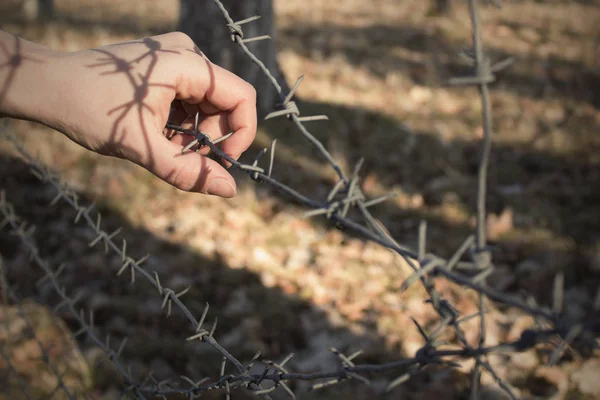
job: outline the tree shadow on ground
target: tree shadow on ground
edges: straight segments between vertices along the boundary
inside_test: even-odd
[[[5,3],[0,5],[0,25],[43,25],[49,22],[69,25],[72,29],[85,30],[107,30],[114,34],[126,34],[151,35],[163,33],[174,30],[176,25],[165,11],[173,11],[167,6],[164,11],[154,3],[141,7],[134,3],[122,5],[116,13],[109,2],[105,4],[101,1],[90,2],[70,1],[56,3],[51,17],[38,15],[35,8],[30,10],[24,4],[28,1],[16,0],[9,0]],[[142,17],[143,10],[147,13],[147,17]],[[32,0],[28,3],[32,3],[38,0]]]
[[[401,193],[398,198],[378,205],[372,209],[373,215],[380,220],[400,243],[417,249],[417,232],[420,219],[428,222],[428,249],[448,258],[474,230],[477,173],[481,143],[479,139],[443,141],[437,134],[410,130],[404,124],[381,114],[358,108],[311,102],[299,102],[304,115],[327,114],[331,121],[311,123],[310,130],[334,155],[348,173],[362,156],[365,160],[361,173],[363,189],[373,198],[390,190]],[[600,165],[576,154],[558,154],[517,144],[495,143],[492,150],[488,184],[488,233],[495,252],[495,263],[515,269],[523,260],[536,259],[548,277],[569,265],[577,265],[568,283],[574,285],[587,285],[590,274],[591,251],[600,239],[600,211],[596,206],[600,200],[600,194],[596,189],[600,181]],[[261,147],[267,147],[270,139],[279,139],[272,176],[302,193],[324,202],[336,179],[332,169],[290,123],[279,121],[264,124],[265,131],[241,160],[250,163]],[[532,291],[547,304],[550,300],[545,283],[535,288],[522,279],[511,289]],[[262,185],[255,190],[279,196],[277,191]],[[324,224],[325,218],[312,220]],[[594,294],[593,284],[587,289]],[[361,217],[351,213],[358,221]]]
[[[387,188],[401,187],[404,192],[422,194],[426,206],[438,206],[448,192],[457,194],[459,201],[467,207],[473,207],[481,142],[478,138],[443,140],[436,133],[416,131],[390,117],[360,108],[310,102],[299,102],[300,107],[306,115],[327,114],[331,121],[310,123],[310,131],[338,156],[348,170],[363,156],[365,160],[360,176],[375,179],[380,186]],[[535,211],[523,201],[537,199],[536,207],[554,209],[556,220],[547,226],[560,235],[568,235],[582,241],[590,239],[590,232],[600,232],[598,220],[590,217],[598,198],[594,189],[600,179],[600,167],[590,155],[572,154],[558,154],[516,144],[498,142],[493,144],[489,178],[490,208],[492,212],[499,212],[509,205],[524,213]],[[278,139],[283,150],[275,156],[274,177],[296,184],[298,188],[306,188],[323,200],[336,179],[321,157],[291,124],[284,122],[263,124],[267,136],[261,136],[245,157],[248,161],[271,139]],[[308,169],[297,168],[305,164]]]
[[[365,68],[374,75],[380,78],[386,78],[389,74],[400,71],[415,84],[437,86],[456,76],[471,76],[471,67],[466,63],[460,61],[459,55],[466,44],[458,45],[434,30],[416,26],[394,26],[373,24],[365,27],[352,27],[338,26],[334,24],[313,26],[307,23],[282,27],[279,33],[279,49],[290,49],[299,55],[313,59],[324,60],[341,54],[348,63]],[[510,57],[516,58],[514,66],[498,74],[501,79],[500,87],[521,96],[538,99],[543,98],[569,99],[580,102],[585,102],[596,108],[600,108],[600,74],[585,65],[555,56],[548,58],[541,58],[529,52],[527,56],[516,56],[486,43],[486,53],[494,63]],[[507,27],[513,25],[503,22]]]
[[[172,315],[166,320],[166,310],[161,308],[162,299],[154,287],[140,276],[130,286],[128,274],[116,277],[122,261],[114,254],[105,255],[102,243],[91,249],[88,244],[94,237],[94,232],[83,224],[73,224],[76,211],[60,201],[54,208],[48,205],[56,195],[53,188],[40,182],[29,171],[29,166],[18,159],[1,156],[0,161],[0,187],[5,190],[7,200],[16,207],[16,213],[37,227],[34,238],[42,256],[54,267],[65,262],[65,268],[59,279],[72,298],[79,292],[83,295],[76,305],[88,310],[93,308],[95,325],[100,336],[111,334],[111,343],[118,344],[125,336],[129,339],[122,356],[123,363],[132,365],[134,374],[141,378],[153,369],[156,379],[175,378],[181,375],[218,378],[221,355],[207,346],[184,340],[195,332],[175,306]],[[335,368],[335,356],[326,354],[328,345],[350,353],[358,348],[364,349],[360,363],[380,363],[401,357],[400,350],[387,348],[383,339],[372,332],[361,336],[338,324],[332,326],[324,310],[276,287],[266,288],[257,274],[245,269],[233,269],[218,259],[208,259],[185,247],[164,240],[147,231],[127,224],[122,216],[106,206],[100,206],[104,230],[111,231],[123,226],[120,236],[127,239],[127,247],[131,256],[151,252],[151,257],[144,265],[147,271],[156,271],[162,278],[162,283],[177,291],[191,285],[191,291],[181,299],[198,319],[206,302],[212,304],[208,320],[219,319],[216,337],[225,347],[244,362],[249,361],[257,350],[262,350],[261,359],[281,359],[291,352],[298,355],[287,366],[303,365],[312,370]],[[52,308],[60,299],[49,285],[37,286],[36,281],[41,278],[40,268],[32,264],[19,238],[2,230],[0,234],[0,251],[7,265],[9,285],[18,285],[20,298],[32,298]],[[309,396],[315,398],[371,398],[374,394],[371,389],[349,383]],[[118,386],[120,379],[107,361],[94,368],[95,389],[100,393]],[[441,388],[424,384],[434,375],[425,374],[417,376],[399,391],[411,396]],[[93,343],[80,337],[80,344],[90,362],[98,359]],[[58,313],[74,333],[80,328],[73,315],[62,309]],[[456,398],[463,396],[466,386],[452,384],[447,373],[440,372],[441,381],[456,388]]]
[[[442,141],[434,132],[415,132],[389,117],[357,108],[305,102],[299,105],[305,115],[325,113],[332,118],[332,126],[315,122],[313,132],[350,168],[361,156],[365,156],[363,175],[384,188],[399,187],[409,195],[422,195],[425,207],[406,207],[393,203],[377,207],[374,212],[400,241],[414,245],[418,221],[422,218],[429,220],[431,249],[444,255],[450,254],[473,228],[462,217],[455,220],[434,210],[450,203],[462,214],[471,215],[473,210],[476,166],[478,162],[479,141],[458,140]],[[42,227],[40,244],[44,253],[59,262],[64,259],[80,260],[68,267],[66,278],[69,288],[89,287],[91,293],[110,293],[109,299],[86,297],[83,302],[96,307],[98,323],[117,337],[128,335],[138,341],[124,354],[139,365],[154,364],[156,369],[199,376],[213,374],[220,361],[218,355],[181,351],[186,326],[174,314],[166,324],[154,288],[130,289],[125,278],[116,280],[113,272],[119,269],[120,259],[100,257],[96,251],[88,255],[87,242],[92,239],[82,231],[73,236],[65,221],[74,217],[70,210],[46,207],[54,195],[40,189],[35,178],[28,178],[27,167],[13,159],[4,162],[2,186],[9,189],[9,201],[19,205],[19,212]],[[277,289],[266,289],[255,274],[241,270],[232,270],[218,260],[208,260],[180,246],[167,243],[144,230],[127,225],[125,232],[130,239],[130,248],[149,249],[160,258],[150,266],[171,276],[173,269],[163,269],[171,264],[185,277],[179,282],[190,282],[201,287],[201,293],[189,296],[195,314],[199,316],[206,300],[214,304],[216,309],[229,309],[219,330],[225,333],[240,327],[256,336],[249,341],[247,334],[235,337],[235,346],[252,342],[258,346],[241,347],[239,354],[249,359],[258,347],[264,346],[265,356],[282,356],[291,350],[301,353],[311,338],[297,332],[298,314],[314,318],[314,306],[289,296]],[[598,166],[577,155],[559,155],[528,148],[500,144],[495,146],[490,179],[490,209],[496,213],[509,206],[518,212],[517,226],[547,229],[557,235],[567,236],[585,245],[597,241],[600,222],[595,206],[597,199]],[[313,150],[286,125],[266,124],[266,138],[252,149],[245,160],[251,160],[256,151],[274,137],[283,139],[276,160],[275,178],[323,199],[334,182],[324,169]],[[501,246],[496,261],[512,265],[536,253],[554,269],[585,258],[580,248],[548,252],[549,243],[543,239],[534,247],[518,245],[509,251]],[[377,64],[372,67],[375,72],[383,74],[392,69],[414,70],[413,81],[425,83],[422,63],[406,64],[411,61],[399,59],[382,67]],[[233,296],[240,284],[250,287],[245,295],[254,308],[241,312],[228,304],[240,301]],[[597,280],[584,273],[588,265],[582,262],[573,272],[569,284],[585,282],[592,287]],[[412,50],[425,53],[419,42],[432,40],[418,32],[406,32],[411,41],[402,44]],[[25,266],[25,256],[17,250],[14,238],[5,241],[10,261]],[[107,208],[106,230],[111,231],[123,222],[121,216]],[[346,331],[341,334],[349,337],[346,347],[358,342],[365,349],[364,339]],[[16,282],[33,282],[24,266],[17,271]],[[373,359],[383,360],[381,339],[375,339]],[[357,52],[352,58],[357,63],[378,55]],[[404,32],[389,32],[380,40],[384,41]],[[544,284],[537,289],[547,295],[551,286]],[[124,315],[124,321],[114,321],[115,314]],[[166,358],[167,368],[155,359]],[[127,326],[133,321],[136,325],[132,333]],[[457,64],[455,72],[467,71]],[[523,282],[518,282],[516,289],[522,288]],[[110,273],[103,264],[110,264]],[[441,41],[434,46],[445,47]],[[35,294],[31,284],[29,294]]]
[[[331,122],[313,122],[309,127],[347,167],[347,172],[360,157],[366,157],[362,175],[368,177],[384,188],[399,187],[409,194],[422,195],[426,208],[440,206],[445,198],[454,196],[459,207],[469,213],[474,209],[474,178],[478,162],[479,140],[442,140],[437,132],[419,132],[408,128],[393,118],[357,107],[347,107],[315,102],[300,102],[303,115],[328,114]],[[559,123],[571,131],[572,139],[590,143],[588,154],[559,155],[535,150],[536,141],[552,140],[552,126],[539,126],[535,132],[528,132],[532,141],[526,146],[504,144],[494,144],[490,181],[490,209],[497,214],[509,205],[526,214],[531,211],[540,213],[528,216],[526,226],[548,229],[559,235],[570,236],[579,242],[597,241],[598,217],[590,206],[595,200],[593,186],[597,181],[597,163],[590,163],[599,144],[593,138],[598,123],[575,113]],[[376,75],[383,76],[392,71],[400,71],[418,84],[428,84],[425,72],[433,54],[437,52],[453,53],[458,50],[444,38],[425,29],[379,25],[356,28],[299,25],[283,28],[279,34],[280,46],[307,56],[329,56],[341,52],[353,64],[365,66]],[[277,158],[282,174],[278,177],[286,182],[299,183],[296,187],[309,189],[317,197],[324,198],[333,183],[324,169],[313,150],[287,124],[265,123],[267,137],[256,145],[250,153],[267,144],[269,137],[281,139]],[[430,212],[383,205],[379,215],[399,239],[414,243],[417,221],[422,217],[439,222],[445,235],[447,228],[472,229],[462,223],[445,222]],[[534,76],[519,77],[506,70],[492,89],[505,88],[519,92],[519,81],[529,86],[523,92],[542,94],[551,85],[544,79],[536,83]],[[135,20],[97,21],[111,29],[136,33]],[[440,65],[441,76],[467,73],[467,67],[451,63],[449,58]],[[91,29],[83,11],[80,22],[75,14],[62,21],[74,30]],[[600,93],[591,83],[584,88],[578,85],[572,97],[593,103],[588,92]],[[506,55],[491,48],[492,59],[500,59]],[[560,99],[569,98],[570,94],[559,90],[555,95]],[[581,70],[579,65],[567,65],[574,73]],[[409,57],[398,49],[416,53],[418,57]],[[285,146],[290,150],[288,157],[280,151]],[[448,248],[454,249],[454,242],[446,244]],[[538,205],[532,210],[531,203]]]

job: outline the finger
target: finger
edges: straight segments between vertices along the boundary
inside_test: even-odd
[[[184,110],[183,106],[179,100],[175,100],[172,104],[170,110],[168,121],[173,123],[180,124],[187,118],[189,114]]]
[[[198,127],[199,130],[209,135],[211,140],[215,140],[227,135],[230,131],[228,120],[228,115],[225,113],[219,113],[219,114],[207,117],[202,119]]]
[[[224,136],[230,132],[228,121],[228,116],[226,112],[222,112],[206,116],[200,111],[198,122],[198,130],[208,135],[213,140],[217,139]],[[193,131],[195,128],[195,112],[190,114],[181,122],[180,126],[186,129]]]
[[[172,104],[170,109],[169,116],[167,122],[177,125],[182,126],[188,115],[183,109],[179,100],[175,100]],[[170,141],[180,136],[179,132],[169,128],[164,127],[163,133]]]
[[[234,132],[232,137],[223,143],[223,151],[229,155],[235,158],[248,148],[256,134],[257,119],[256,110],[256,92],[252,86],[234,74],[209,62],[201,57],[194,55],[195,63],[203,67],[190,69],[190,74],[186,75],[187,79],[179,79],[177,90],[179,99],[192,104],[209,103],[220,110],[228,112],[227,122],[230,130]],[[205,78],[208,73],[209,79]]]
[[[185,134],[179,132],[176,136],[171,137],[170,141],[178,146],[180,152],[190,144],[197,139],[193,136]],[[211,150],[206,146],[201,146],[195,145],[188,151],[194,151],[201,155],[207,155]]]
[[[183,148],[195,140],[194,136],[176,131],[174,132],[177,134],[169,138],[171,142],[181,146]],[[184,129],[188,130],[193,131],[195,127],[195,117],[190,117],[186,111],[186,116],[178,125]],[[202,154],[208,154],[206,152]]]
[[[202,119],[198,126],[198,131],[208,136],[210,141],[214,141],[229,133],[228,120],[227,115],[220,113],[222,114],[213,115]],[[170,138],[171,142],[181,145],[184,148],[196,139],[192,135],[179,134]],[[180,124],[181,127],[193,131],[195,127],[195,117],[189,117]],[[205,155],[210,152],[210,148],[207,146],[202,146],[198,151],[199,154]],[[198,147],[194,147],[195,150]]]
[[[191,104],[184,101],[182,103],[184,110],[190,114],[190,115],[194,114],[198,111],[205,115],[212,115],[221,112],[222,110],[211,104],[205,101],[195,104]]]
[[[234,197],[236,193],[236,184],[231,175],[220,165],[216,162],[199,154],[192,152],[181,154],[181,146],[171,142],[161,135],[155,135],[150,147],[153,155],[150,162],[142,163],[143,167],[168,183],[184,191],[197,192],[219,196],[227,198]]]

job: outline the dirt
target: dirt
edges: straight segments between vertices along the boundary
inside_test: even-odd
[[[177,191],[130,164],[89,154],[55,133],[27,122],[11,122],[11,128],[29,149],[88,200],[98,202],[107,232],[123,226],[122,236],[135,257],[151,253],[148,267],[177,290],[192,285],[184,299],[195,315],[200,315],[207,300],[211,305],[210,318],[219,317],[217,339],[238,357],[249,360],[257,349],[267,358],[280,359],[294,351],[290,369],[304,372],[336,368],[336,358],[326,350],[332,346],[349,353],[362,348],[361,363],[377,363],[412,355],[424,344],[409,318],[413,317],[429,330],[435,329],[437,318],[417,284],[402,294],[399,289],[411,270],[402,260],[385,249],[333,229],[322,219],[302,219],[303,210],[264,186],[239,176],[240,194],[231,202]],[[415,247],[419,222],[424,218],[428,224],[427,251],[449,257],[474,227],[476,175],[482,136],[480,99],[476,89],[447,87],[447,78],[467,75],[470,69],[457,54],[471,43],[468,11],[459,1],[446,16],[433,13],[429,1],[275,1],[280,64],[289,82],[306,75],[298,91],[302,115],[327,114],[331,121],[310,126],[348,172],[359,158],[364,156],[363,188],[371,197],[394,190],[399,196],[373,211],[399,242]],[[540,305],[551,307],[554,276],[563,271],[565,278],[564,314],[579,321],[598,317],[597,297],[600,280],[600,136],[600,5],[593,1],[507,1],[501,10],[488,6],[482,11],[484,45],[493,63],[514,56],[514,66],[499,73],[491,89],[494,129],[489,183],[487,231],[491,242],[496,270],[488,284],[514,294],[531,293]],[[61,280],[71,294],[84,289],[81,306],[95,309],[97,329],[118,339],[130,337],[122,357],[140,378],[152,368],[159,379],[182,375],[216,377],[221,358],[203,347],[185,344],[188,326],[177,312],[166,321],[155,289],[142,279],[130,286],[127,276],[115,277],[121,260],[113,254],[105,256],[103,246],[88,248],[93,236],[80,224],[72,224],[76,213],[63,203],[49,208],[54,192],[31,175],[9,144],[1,141],[0,184],[21,215],[38,226],[36,237],[41,253],[54,264],[67,263]],[[141,3],[55,0],[59,21],[31,22],[17,6],[0,17],[2,28],[60,50],[72,51],[175,29],[179,10],[175,2],[150,1]],[[500,377],[510,383],[519,398],[598,398],[600,393],[592,381],[600,355],[567,351],[556,366],[547,366],[548,346],[526,352],[491,356],[489,361]],[[279,139],[274,176],[309,195],[324,198],[335,178],[287,124],[264,123],[247,160],[274,138]],[[466,361],[456,370],[429,368],[389,394],[387,398],[467,398],[472,363]],[[57,296],[32,284],[40,275],[15,237],[1,231],[0,252],[9,268],[8,281],[19,284],[19,295],[52,307]],[[520,312],[491,304],[487,325],[489,345],[518,338],[534,321]],[[350,381],[319,392],[306,392],[307,384],[296,386],[301,398],[372,398],[392,375],[372,376],[372,388]],[[118,398],[119,381],[107,362],[94,371],[90,398]],[[439,280],[438,288],[464,315],[476,311],[476,294]],[[82,339],[78,346],[91,364],[99,356],[96,346]],[[482,374],[487,398],[500,398],[492,376]],[[470,342],[477,342],[478,319],[465,327]],[[58,313],[72,331],[79,329],[69,313]]]

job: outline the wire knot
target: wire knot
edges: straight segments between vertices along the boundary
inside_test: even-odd
[[[301,114],[295,101],[289,100],[287,99],[277,105],[278,110],[270,113],[264,118],[267,120],[282,116],[286,116],[289,118],[293,115],[297,117]]]
[[[281,106],[287,113],[287,115],[292,115],[299,116],[300,112],[298,107],[295,101],[289,101],[281,105]]]
[[[244,39],[244,34],[241,25],[260,19],[260,16],[256,15],[236,22],[232,22],[226,25],[230,32],[230,37],[233,42],[236,42],[238,37],[240,38],[242,43],[246,43],[258,41],[272,38],[268,35],[259,36],[252,38]]]
[[[282,116],[287,116],[289,119],[291,115],[298,117],[300,113],[296,103],[292,99],[297,89],[304,78],[304,76],[300,76],[282,102],[277,105],[278,110],[270,113],[265,117],[265,121],[266,120]]]
[[[244,34],[241,25],[237,22],[233,22],[235,23],[227,24],[227,26],[230,32],[230,36],[231,40],[235,42],[238,36],[242,39],[244,38]]]
[[[487,248],[481,248],[483,249],[478,249],[472,252],[471,256],[474,264],[475,268],[479,271],[485,270],[492,267],[492,255],[491,251]]]
[[[433,358],[431,354],[436,349],[431,344],[427,343],[417,351],[414,358],[417,363],[421,365],[426,365],[431,363]]]
[[[439,312],[442,317],[449,320],[449,323],[453,324],[457,319],[459,317],[459,313],[457,309],[450,304],[451,303],[444,299],[441,299],[439,303]]]

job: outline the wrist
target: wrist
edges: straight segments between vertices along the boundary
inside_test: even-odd
[[[56,61],[60,58],[60,54],[51,50],[45,46],[34,43],[13,35],[0,31],[0,116],[5,116],[39,122],[47,124],[52,120],[53,108],[57,107],[58,93],[56,89],[60,88],[56,65]]]

